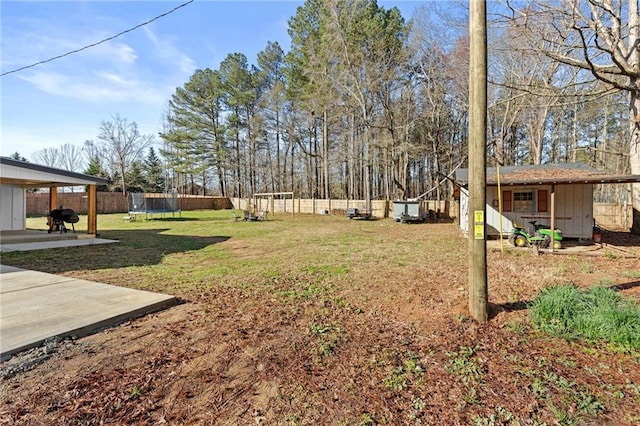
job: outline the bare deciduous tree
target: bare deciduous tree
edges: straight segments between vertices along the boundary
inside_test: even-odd
[[[527,36],[531,48],[537,53],[541,53],[556,61],[585,71],[589,75],[616,90],[629,93],[628,116],[630,170],[632,174],[640,174],[640,20],[638,0],[569,0],[561,2],[550,2],[539,0],[530,0],[523,3],[506,0],[511,12],[511,21]],[[635,183],[632,190],[633,212],[632,233],[640,233],[640,183]]]
[[[62,168],[69,171],[78,172],[83,168],[84,159],[83,158],[83,153],[81,148],[75,145],[71,144],[63,144],[59,149],[59,163]]]
[[[33,162],[39,164],[51,167],[59,168],[61,164],[60,159],[60,149],[53,147],[48,147],[41,150],[37,151],[32,154],[32,158]]]
[[[118,176],[121,182],[123,195],[126,195],[126,176],[133,163],[137,161],[142,160],[144,151],[153,143],[153,136],[140,134],[137,124],[126,119],[117,114],[113,116],[111,121],[103,121],[100,127],[98,138],[104,144],[105,152],[108,152],[110,156],[108,165],[112,170],[111,176]]]

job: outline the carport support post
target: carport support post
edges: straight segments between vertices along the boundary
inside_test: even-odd
[[[470,61],[469,84],[469,226],[469,309],[472,317],[479,322],[486,322],[488,318],[488,294],[485,220],[486,214],[486,163],[487,107],[487,42],[486,19],[486,0],[470,0]]]
[[[49,211],[53,210],[58,208],[57,203],[58,203],[57,198],[57,187],[53,186],[49,188]],[[48,215],[47,222],[50,231],[52,229],[53,219],[49,216]]]
[[[97,195],[96,184],[92,185],[88,185],[88,195],[87,218],[87,234],[97,234]]]
[[[550,238],[551,236],[550,251],[552,253],[554,252],[555,236],[555,218],[556,214],[555,209],[555,184],[551,184],[550,205],[550,225],[551,230]]]

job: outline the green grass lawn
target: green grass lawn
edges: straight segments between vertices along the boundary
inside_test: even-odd
[[[69,256],[50,251],[7,254],[5,260],[41,270],[55,272],[89,271],[105,281],[137,288],[173,293],[188,298],[190,292],[208,286],[236,284],[251,285],[270,280],[274,276],[284,276],[295,274],[331,275],[338,271],[344,276],[356,265],[360,268],[367,265],[409,265],[424,258],[425,242],[420,239],[419,234],[402,236],[405,241],[394,243],[388,240],[388,234],[402,226],[390,220],[367,221],[351,220],[341,217],[310,215],[275,215],[264,221],[254,222],[234,221],[231,210],[182,212],[181,217],[155,217],[149,220],[123,221],[122,214],[98,215],[98,231],[101,238],[120,240],[118,244],[63,249]],[[431,240],[442,250],[454,250],[456,243],[443,236]],[[34,229],[46,229],[41,218],[28,219],[27,227]],[[119,279],[123,276],[128,278],[123,282]]]

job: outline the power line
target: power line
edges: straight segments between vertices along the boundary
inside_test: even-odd
[[[68,56],[82,51],[96,46],[119,37],[151,23],[174,12],[183,7],[184,7],[196,0],[190,0],[166,12],[136,26],[99,41],[54,57],[25,66],[12,70],[0,74],[1,77],[43,64]]]

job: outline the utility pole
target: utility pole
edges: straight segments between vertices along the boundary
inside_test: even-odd
[[[487,40],[486,17],[486,0],[470,0],[470,58],[469,81],[469,225],[469,309],[472,317],[479,322],[486,322],[488,318],[488,294],[485,219],[486,213],[486,150],[487,106]]]

